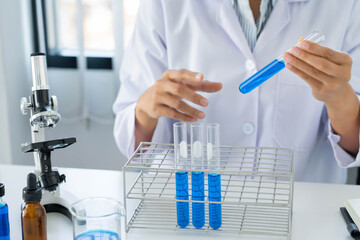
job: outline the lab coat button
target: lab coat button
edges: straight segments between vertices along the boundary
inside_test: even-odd
[[[255,128],[253,124],[249,122],[245,122],[242,127],[242,129],[243,133],[247,135],[251,135],[254,131]]]
[[[246,60],[245,64],[245,68],[249,71],[253,71],[256,67],[255,63],[251,60]]]

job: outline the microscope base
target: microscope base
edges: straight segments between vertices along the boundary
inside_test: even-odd
[[[72,216],[69,210],[65,207],[59,204],[47,204],[43,206],[45,207],[46,213],[59,213],[65,216],[71,221],[72,221]]]
[[[62,214],[67,217],[71,222],[72,220],[72,216],[69,210],[70,210],[71,204],[72,204],[78,200],[74,195],[67,191],[63,189],[62,189],[60,193],[60,189],[58,186],[55,191],[51,192],[46,190],[43,190],[43,197],[41,201],[41,203],[44,207],[45,208],[47,213],[58,213]]]

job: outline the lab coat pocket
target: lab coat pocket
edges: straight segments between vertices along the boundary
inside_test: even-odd
[[[306,83],[304,84],[303,80],[288,74],[279,75],[277,87],[276,100],[276,104],[274,118],[273,136],[276,143],[282,147],[293,147],[298,151],[309,151],[314,147],[317,137],[323,107],[323,103],[317,100],[313,97],[311,88]]]

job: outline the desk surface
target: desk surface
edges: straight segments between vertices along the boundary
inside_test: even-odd
[[[347,231],[339,210],[345,200],[352,198],[360,198],[360,186],[348,185],[322,184],[295,182],[294,191],[294,203],[293,214],[292,239],[296,240],[313,239],[326,239],[328,240],[351,239]],[[80,198],[95,196],[105,196],[120,199],[122,199],[122,173],[117,171],[94,170],[82,169],[60,168],[59,173],[67,175],[67,183],[62,184],[62,188],[74,193]],[[11,239],[21,240],[21,228],[20,209],[22,202],[22,189],[26,184],[26,175],[33,170],[33,166],[0,165],[0,181],[6,185],[6,191],[5,200],[8,204],[9,208],[11,235]],[[265,238],[262,236],[251,236],[247,235],[208,233],[167,231],[143,230],[132,229],[127,235],[127,240],[144,239],[168,240],[170,236],[172,240],[195,239],[199,240],[204,239],[284,239],[282,238]],[[48,215],[48,240],[72,239],[72,225],[69,220],[59,214],[52,213]]]

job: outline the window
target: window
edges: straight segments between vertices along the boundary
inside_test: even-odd
[[[111,0],[83,0],[84,12],[84,20],[83,24],[84,26],[84,47],[89,51],[95,51],[99,50],[106,51],[114,51],[115,47],[114,36],[114,18],[112,8]]]
[[[35,28],[43,27],[44,31],[44,46],[47,53],[48,63],[48,67],[77,68],[77,59],[81,52],[86,57],[87,69],[112,69],[112,58],[114,55],[115,46],[114,25],[114,11],[113,0],[32,0],[35,50],[40,51],[41,41],[40,30]],[[127,45],[133,31],[137,10],[139,6],[140,0],[115,0],[123,3],[124,45]]]
[[[59,0],[57,1],[51,0],[46,2],[45,7],[46,31],[48,54],[55,55],[73,55],[78,54],[78,41],[77,20],[76,1],[72,0]]]

